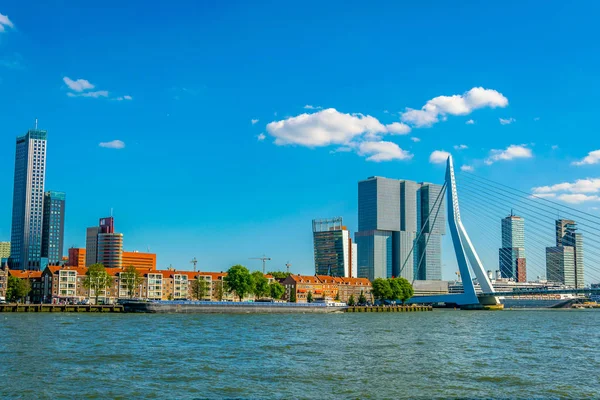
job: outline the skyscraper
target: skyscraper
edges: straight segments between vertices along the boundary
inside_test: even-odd
[[[415,279],[441,280],[441,235],[445,234],[445,198],[441,191],[441,186],[428,183],[417,183],[413,181],[391,179],[379,177],[371,177],[358,183],[359,194],[358,211],[359,227],[355,237],[358,248],[358,276],[371,279],[402,276],[409,280]]]
[[[100,263],[109,268],[118,267],[122,267],[123,239],[123,234],[114,232],[114,217],[108,217],[99,219],[99,226],[87,228],[86,235],[86,267],[96,263]]]
[[[501,223],[502,241],[502,246],[499,250],[499,267],[502,278],[513,279],[518,282],[526,282],[526,265],[524,235],[524,218],[512,214],[502,219]]]
[[[579,288],[584,288],[584,264],[583,237],[581,233],[577,233],[576,221],[563,219],[558,219],[555,224],[556,246],[546,248],[546,259],[547,279],[560,282],[568,286]]]
[[[24,135],[16,138],[16,147],[13,198],[11,238],[11,253],[9,264],[12,269],[40,269],[42,235],[44,188],[45,178],[47,132],[44,130],[38,130],[36,121],[36,128],[30,130]]]
[[[47,258],[50,265],[56,265],[62,261],[63,253],[64,230],[65,210],[65,200],[66,196],[64,192],[47,191],[44,196],[42,235],[42,244],[41,257]]]
[[[341,217],[329,219],[316,219],[312,221],[314,246],[315,272],[316,275],[327,275],[341,277],[351,277],[353,271],[356,267],[352,265],[353,257],[353,250],[352,241],[347,228],[343,225],[343,221]]]

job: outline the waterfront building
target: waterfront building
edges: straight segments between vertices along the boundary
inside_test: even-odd
[[[368,299],[370,298],[370,293],[372,288],[371,283],[368,279],[364,278],[358,278],[352,277],[350,278],[344,277],[340,278],[336,278],[337,286],[337,293],[341,302],[348,302],[351,296],[354,298],[355,302],[359,300],[361,293]]]
[[[16,138],[16,146],[13,195],[11,238],[11,246],[9,264],[11,268],[25,270],[29,269],[40,270],[41,257],[43,210],[46,158],[47,131],[37,129],[37,121],[36,128],[28,131],[25,135]]]
[[[0,263],[0,301],[6,301],[6,293],[8,282],[8,273],[9,269],[7,264],[6,263],[2,263],[1,265]]]
[[[31,290],[27,296],[25,297],[24,302],[37,303],[41,303],[43,299],[42,272],[37,270],[24,270],[8,269],[8,275],[20,279],[28,280],[31,288]]]
[[[42,238],[41,258],[47,258],[47,262],[51,265],[56,265],[62,262],[63,254],[64,232],[65,210],[65,198],[66,196],[64,192],[48,191],[44,194],[43,213]]]
[[[326,275],[344,277],[351,277],[355,268],[352,262],[354,258],[353,251],[353,244],[348,230],[343,224],[342,217],[327,219],[316,219],[312,221],[314,249],[315,273],[319,275]]]
[[[502,278],[512,279],[518,282],[527,282],[526,271],[525,242],[524,239],[524,218],[514,215],[511,211],[511,214],[501,220],[502,246],[499,250],[499,267]]]
[[[86,267],[86,249],[82,248],[75,248],[73,247],[68,249],[68,259],[66,265],[77,267]]]
[[[326,275],[311,276],[297,275],[290,275],[281,282],[285,289],[284,299],[290,301],[295,293],[296,302],[307,302],[308,293],[311,292],[314,301],[319,300],[333,300],[337,297],[343,302],[347,302],[352,295],[357,302],[362,292],[368,299],[371,291],[371,282],[365,278],[337,277],[333,277]]]
[[[0,259],[8,259],[10,256],[10,252],[11,242],[0,242]]]
[[[429,183],[419,183],[407,180],[399,180],[380,177],[371,177],[358,183],[358,231],[355,235],[358,256],[357,275],[372,280],[378,278],[388,278],[401,276],[411,281],[415,278],[434,280],[441,280],[441,236],[445,234],[445,196],[441,192],[442,186]]]
[[[556,241],[556,246],[546,248],[546,271],[548,280],[560,282],[567,286],[578,288],[584,288],[584,261],[583,238],[582,234],[577,232],[576,222],[572,220],[560,219],[555,223]]]

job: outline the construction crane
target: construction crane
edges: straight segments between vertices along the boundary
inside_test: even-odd
[[[189,262],[193,264],[193,271],[196,272],[196,269],[198,261],[197,260],[195,256],[194,258]]]
[[[266,261],[270,261],[271,259],[270,257],[266,257],[264,254],[262,257],[248,258],[251,259],[262,260],[263,274],[267,273],[266,272]]]
[[[290,267],[293,265],[288,261],[285,265],[287,269],[287,273],[290,274]]]

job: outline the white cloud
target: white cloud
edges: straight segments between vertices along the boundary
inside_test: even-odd
[[[572,164],[577,166],[588,165],[596,164],[600,163],[600,150],[596,150],[588,153],[588,155],[581,160],[579,161],[573,162]]]
[[[511,124],[512,123],[516,121],[514,118],[511,117],[507,119],[501,118],[499,118],[499,120],[500,124],[505,125]]]
[[[600,201],[600,196],[596,195],[574,194],[562,194],[557,197],[557,199],[563,201],[567,203],[576,204],[580,204],[584,202],[593,201]]]
[[[266,139],[266,135],[263,133],[261,133],[257,136],[257,140],[260,141],[264,141]]]
[[[545,198],[554,198],[568,203],[577,204],[592,201],[600,201],[600,178],[588,178],[586,179],[580,179],[573,182],[565,182],[547,186],[534,187],[532,190],[534,196]]]
[[[551,148],[552,150],[556,150],[560,148],[559,147],[558,145],[552,145]]]
[[[468,146],[464,144],[459,144],[461,145],[457,145],[453,146],[455,150],[463,150],[468,149]]]
[[[387,131],[392,134],[400,135],[404,135],[410,133],[411,129],[409,126],[403,123],[395,122],[392,123],[387,125],[386,124]]]
[[[15,26],[14,25],[11,20],[7,16],[0,13],[0,32],[4,32],[5,31],[5,27],[13,28]]]
[[[128,95],[124,95],[126,96],[120,96],[116,98],[112,99],[114,100],[119,101],[129,100],[128,101],[132,100],[132,97]],[[108,94],[108,92],[105,93]],[[70,96],[73,97],[75,96]],[[89,95],[88,97],[90,97]]]
[[[400,148],[396,143],[383,141],[376,142],[361,142],[358,149],[360,155],[369,156],[366,161],[372,161],[376,162],[396,160],[407,160],[413,157],[411,153]]]
[[[89,90],[94,88],[95,86],[88,81],[89,80],[81,79],[73,80],[68,77],[64,77],[63,80],[66,85],[72,90],[78,92],[82,92],[85,90]]]
[[[430,100],[420,109],[408,109],[400,115],[403,122],[412,124],[417,127],[427,127],[431,126],[439,121],[440,117],[445,121],[446,115],[467,115],[477,109],[487,107],[493,108],[500,107],[505,107],[509,104],[507,98],[497,91],[492,89],[485,89],[481,87],[475,87],[461,95],[445,96],[439,96]]]
[[[600,178],[590,178],[586,179],[580,179],[575,181],[571,183],[567,182],[557,184],[549,186],[545,186],[535,187],[532,189],[534,194],[538,195],[542,193],[566,192],[575,193],[596,193],[600,192]]]
[[[125,147],[125,143],[123,141],[119,140],[112,140],[114,141],[106,142],[102,142],[98,145],[101,147],[105,148],[118,149],[122,149]]]
[[[75,93],[69,92],[68,91],[67,96],[72,97],[88,97],[95,98],[104,97],[108,97],[109,93],[108,91],[95,91],[91,92]]]
[[[505,160],[511,160],[519,158],[529,158],[533,157],[532,151],[524,145],[509,145],[506,149],[502,150],[494,149],[490,151],[490,155],[485,161],[486,165],[490,165],[495,162]]]
[[[450,155],[451,154],[447,152],[442,150],[435,150],[430,154],[429,161],[430,163],[439,164],[445,163]]]
[[[420,138],[416,137],[411,137],[411,140],[416,143],[420,142],[421,140]]]
[[[470,119],[466,121],[465,124],[471,125],[475,124],[475,121],[472,119]]]
[[[251,119],[251,124],[254,125],[259,122],[259,119]]]
[[[367,115],[341,113],[334,109],[330,108],[311,114],[303,114],[283,120],[271,122],[267,126],[267,132],[275,138],[275,145],[300,145],[311,147],[327,146],[333,144],[347,144],[355,138],[363,134],[373,135],[387,133],[387,128],[375,118]]]
[[[126,95],[122,97],[126,100],[132,100],[132,96],[128,95]]]
[[[320,110],[324,107],[318,106],[308,105],[308,104],[303,107],[303,108],[309,110]]]
[[[388,114],[389,114],[389,111],[388,110],[384,110],[383,113]]]
[[[461,169],[461,171],[469,172],[473,172],[474,171],[474,167],[473,167],[469,165],[462,165],[460,169]]]

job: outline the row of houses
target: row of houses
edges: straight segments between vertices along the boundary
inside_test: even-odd
[[[239,301],[235,293],[229,293],[224,285],[225,272],[202,272],[180,271],[171,268],[166,270],[157,270],[150,268],[137,268],[142,278],[132,294],[127,281],[125,268],[107,268],[106,270],[112,278],[112,284],[98,294],[99,301],[105,304],[115,303],[118,299],[135,298],[154,300],[195,300],[192,282],[201,279],[207,282],[205,296],[200,300],[215,301]],[[47,303],[78,302],[95,299],[95,293],[85,287],[83,283],[87,272],[87,267],[49,266],[42,271],[9,270],[6,266],[0,269],[0,298],[5,297],[8,276],[12,276],[30,281],[31,291],[26,300],[32,303]],[[314,276],[291,275],[280,281],[286,289],[283,299],[288,301],[294,298],[293,293],[297,302],[308,302],[308,292],[312,292],[313,299],[337,299],[347,302],[351,295],[357,300],[361,293],[370,294],[371,283],[366,278],[339,278],[320,275]],[[251,294],[243,299],[249,301],[256,300],[255,296]],[[265,275],[270,284],[276,280],[270,275]]]

